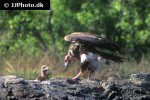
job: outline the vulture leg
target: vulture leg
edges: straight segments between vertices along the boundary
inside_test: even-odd
[[[89,80],[91,76],[91,71],[90,69],[88,75],[87,79]]]
[[[88,68],[88,75],[87,79],[89,80],[91,76],[91,75],[94,71],[94,69],[90,68]]]
[[[81,62],[80,71],[74,78],[71,79],[77,79],[82,73],[83,72],[88,68],[89,62],[85,61],[86,62],[82,63]]]
[[[80,72],[73,78],[71,79],[77,79],[82,73],[81,69],[80,68]]]

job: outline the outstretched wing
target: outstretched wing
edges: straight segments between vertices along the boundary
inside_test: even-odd
[[[65,36],[64,39],[67,41],[73,42],[77,42],[85,44],[94,46],[105,49],[115,52],[116,51],[121,52],[121,51],[118,45],[115,44],[103,38],[102,38],[95,34],[89,33],[77,32],[75,32],[71,34]]]

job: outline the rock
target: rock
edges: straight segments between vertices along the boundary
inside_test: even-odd
[[[137,85],[141,85],[142,86],[146,85],[150,85],[150,74],[146,73],[139,73],[137,74],[132,74],[130,80],[131,82]]]
[[[46,81],[45,81],[25,80],[25,79],[17,77],[13,75],[10,75],[0,76],[0,100],[23,100],[21,99],[30,100],[113,100],[133,99],[136,100],[146,100],[150,99],[150,87],[149,83],[150,77],[149,79],[150,74],[144,73],[139,73],[137,74],[133,74],[130,79],[120,80],[115,81],[111,82],[112,81],[96,80],[88,80],[84,79],[78,80],[74,80],[67,78],[52,78]]]

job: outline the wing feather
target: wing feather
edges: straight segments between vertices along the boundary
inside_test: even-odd
[[[74,32],[74,33],[67,35],[64,37],[65,41],[76,42],[82,43],[85,44],[94,46],[105,49],[112,51],[115,51],[113,52],[117,51],[121,52],[120,47],[117,45],[103,38],[102,38],[95,34],[89,33],[78,32]]]
[[[124,58],[117,55],[107,53],[99,51],[97,53],[102,57],[106,59],[112,60],[113,61],[117,63],[119,63],[123,62]]]

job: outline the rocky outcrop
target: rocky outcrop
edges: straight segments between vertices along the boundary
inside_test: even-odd
[[[138,100],[145,100],[150,99],[150,74],[143,73],[139,73],[137,74],[133,74],[130,79],[123,80],[111,82],[106,81],[102,80],[88,80],[84,79],[80,80],[74,80],[67,78],[52,78],[46,81],[39,82],[41,81],[27,80],[11,75],[0,76],[0,99],[3,100],[53,100],[113,100],[111,99],[117,100],[121,100],[125,99],[127,100],[131,99]]]

